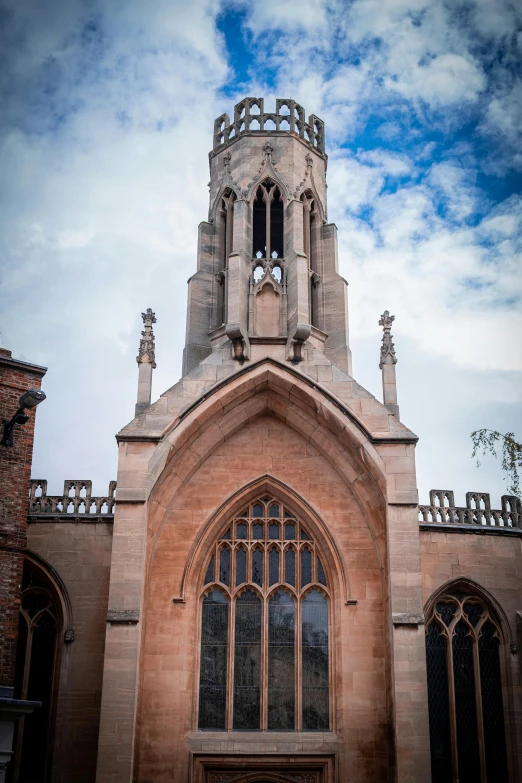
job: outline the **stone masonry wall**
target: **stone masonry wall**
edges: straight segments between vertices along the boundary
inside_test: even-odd
[[[158,534],[149,526],[149,546],[155,550],[146,584],[146,607],[141,678],[138,780],[144,782],[189,781],[190,752],[222,752],[259,754],[284,751],[293,754],[338,752],[339,780],[387,781],[389,758],[386,694],[386,643],[384,627],[384,585],[382,566],[382,541],[375,540],[375,532],[345,483],[312,444],[273,416],[258,418],[217,448],[181,490],[169,501],[169,477],[164,478],[168,494],[160,501],[168,506]],[[173,603],[173,597],[179,595],[182,576],[193,543],[207,521],[228,496],[258,477],[269,473],[290,487],[316,510],[341,552],[355,605],[347,604],[340,574],[330,570],[329,584],[333,597],[331,608],[332,664],[334,713],[331,733],[230,732],[195,732],[197,708],[200,610],[199,591],[208,554],[202,553],[200,565],[187,581],[185,601]],[[215,539],[215,530],[204,540],[207,553]]]
[[[33,522],[28,525],[28,549],[41,557],[57,571],[66,587],[72,607],[74,641],[68,644],[61,638],[61,656],[53,758],[52,783],[93,783],[95,778],[103,668],[112,536],[112,522],[86,521]]]
[[[20,595],[23,566],[23,554],[26,544],[26,527],[35,420],[35,409],[27,411],[30,419],[24,426],[15,425],[13,447],[0,446],[0,683],[0,687],[12,688],[14,684],[16,648]],[[20,396],[30,388],[40,388],[42,376],[47,372],[45,368],[12,359],[9,351],[0,348],[0,422],[11,419],[18,409]]]
[[[491,595],[503,610],[508,624],[506,644],[503,651],[505,712],[507,719],[508,754],[512,771],[512,780],[519,780],[522,767],[522,680],[519,662],[521,650],[511,650],[511,644],[517,643],[517,614],[522,608],[522,567],[521,536],[498,533],[493,535],[482,532],[462,533],[434,530],[420,531],[423,592],[423,599],[425,604],[435,591],[447,583],[460,579],[472,580]]]

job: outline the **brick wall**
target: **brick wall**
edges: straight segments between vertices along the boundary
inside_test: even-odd
[[[29,483],[31,471],[35,417],[35,409],[28,411],[29,421],[23,426],[16,425],[14,435],[14,447],[0,446],[0,687],[13,688],[20,593],[23,564],[23,552],[26,546],[26,527],[28,504]],[[19,396],[31,388],[39,388],[46,369],[24,362],[12,359],[10,351],[0,348],[0,420],[10,419],[18,409]]]

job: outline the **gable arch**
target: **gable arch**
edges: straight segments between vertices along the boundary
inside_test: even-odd
[[[72,605],[67,588],[59,574],[45,559],[30,550],[24,550],[24,559],[37,574],[41,575],[42,580],[48,585],[60,609],[60,623],[61,629],[67,636],[67,641],[71,641],[74,636],[74,629]]]
[[[349,489],[367,524],[381,572],[385,562],[385,478],[382,460],[349,415],[342,416],[336,405],[329,405],[325,393],[310,381],[309,386],[296,378],[290,382],[272,372],[273,368],[263,368],[264,361],[258,367],[230,380],[194,405],[169,433],[149,464],[149,475],[155,478],[149,501],[148,529],[151,542],[147,568],[150,572],[168,514],[176,505],[178,494],[196,472],[218,447],[249,423],[266,414],[272,415],[311,443],[336,472]]]
[[[221,200],[227,191],[229,191],[235,195],[235,199],[237,200],[241,198],[241,194],[239,189],[235,184],[229,181],[222,184],[214,201],[209,211],[209,222],[215,224],[217,214]]]
[[[182,574],[180,595],[174,598],[175,602],[185,600],[187,585],[193,581],[199,583],[202,577],[210,543],[214,541],[220,530],[238,514],[244,506],[264,493],[277,498],[290,507],[296,515],[309,529],[323,556],[329,580],[327,580],[346,602],[351,600],[349,576],[343,556],[334,538],[325,523],[308,502],[283,482],[268,473],[247,484],[227,498],[221,505],[204,523],[191,548]]]
[[[445,595],[461,591],[482,600],[493,613],[502,634],[502,642],[506,645],[510,645],[514,643],[514,639],[509,621],[505,612],[500,604],[482,585],[471,579],[464,577],[460,577],[449,581],[440,586],[430,597],[426,603],[424,609],[425,618],[431,616],[433,610],[437,602]]]
[[[326,215],[325,210],[314,183],[313,182],[308,184],[301,195],[311,197],[314,201],[317,208],[318,215],[319,219],[322,224],[326,223]]]
[[[256,197],[258,187],[266,181],[270,182],[279,187],[283,200],[286,204],[290,199],[290,192],[288,187],[278,175],[273,168],[269,172],[262,170],[256,179],[248,186],[246,200],[251,208]]]

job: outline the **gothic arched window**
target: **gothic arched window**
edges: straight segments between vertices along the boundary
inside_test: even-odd
[[[507,769],[500,657],[500,626],[485,602],[476,596],[455,591],[445,594],[437,600],[427,619],[426,632],[426,645],[432,778],[439,783],[449,783],[457,779],[462,783],[474,783],[481,780],[490,783],[503,783],[508,780]]]
[[[252,258],[282,258],[284,254],[284,211],[282,195],[278,186],[270,180],[266,180],[258,186],[253,204],[253,228],[252,235],[253,239]]]
[[[58,599],[43,573],[26,560],[24,566],[18,631],[15,686],[15,698],[40,701],[42,706],[17,723],[14,761],[10,771],[16,781],[47,780],[50,773],[50,756],[52,740],[52,727],[58,665],[59,641],[62,619]]]
[[[223,531],[214,545],[206,567],[202,603],[201,646],[198,728],[218,730],[328,730],[330,725],[329,682],[329,594],[325,572],[315,543],[295,515],[276,499],[264,497],[251,503]]]

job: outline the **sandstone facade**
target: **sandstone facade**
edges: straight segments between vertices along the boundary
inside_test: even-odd
[[[118,481],[105,498],[92,498],[89,482],[66,482],[63,498],[48,498],[42,482],[33,482],[29,520],[29,549],[71,610],[73,640],[61,652],[50,780],[113,783],[267,781],[424,783],[443,766],[453,778],[463,764],[461,706],[452,706],[453,670],[458,673],[457,652],[448,656],[448,715],[437,729],[429,702],[425,619],[443,624],[438,606],[481,606],[474,661],[477,704],[494,705],[476,718],[476,757],[481,781],[491,781],[494,753],[504,754],[506,782],[516,783],[522,772],[522,700],[517,628],[522,582],[520,507],[515,498],[505,498],[499,511],[490,510],[489,496],[472,494],[465,508],[456,508],[451,492],[433,492],[429,505],[419,507],[415,470],[416,437],[399,418],[390,313],[382,314],[383,404],[357,383],[351,374],[346,283],[337,269],[336,227],[327,221],[324,125],[291,100],[278,100],[276,113],[266,113],[261,99],[247,98],[216,121],[211,163],[209,219],[200,225],[197,271],[189,282],[186,344],[182,379],[149,405],[154,353],[153,312],[144,313],[136,418],[118,434]],[[307,729],[303,708],[305,678],[304,625],[295,624],[295,724],[292,730],[269,730],[270,634],[268,624],[270,566],[256,584],[253,575],[255,504],[283,506],[305,533],[304,539],[277,542],[281,554],[315,547],[325,578],[314,564],[305,587],[293,584],[280,560],[272,583],[292,597],[299,618],[307,591],[322,595],[328,606],[328,624],[322,632],[328,667],[328,715],[320,731]],[[234,728],[234,700],[240,698],[231,619],[223,680],[223,728],[201,727],[202,651],[202,601],[215,589],[236,617],[238,597],[248,588],[260,605],[259,728]],[[487,741],[490,713],[499,724],[495,681],[482,688],[485,632],[490,633],[489,661],[499,661],[503,736],[492,750]],[[228,544],[224,532],[245,509],[245,543]],[[231,552],[231,572],[220,572],[212,559],[224,549]],[[236,552],[245,549],[245,583],[236,584],[241,567]],[[259,550],[267,559],[273,545],[267,537]],[[446,722],[451,742],[444,745]]]

